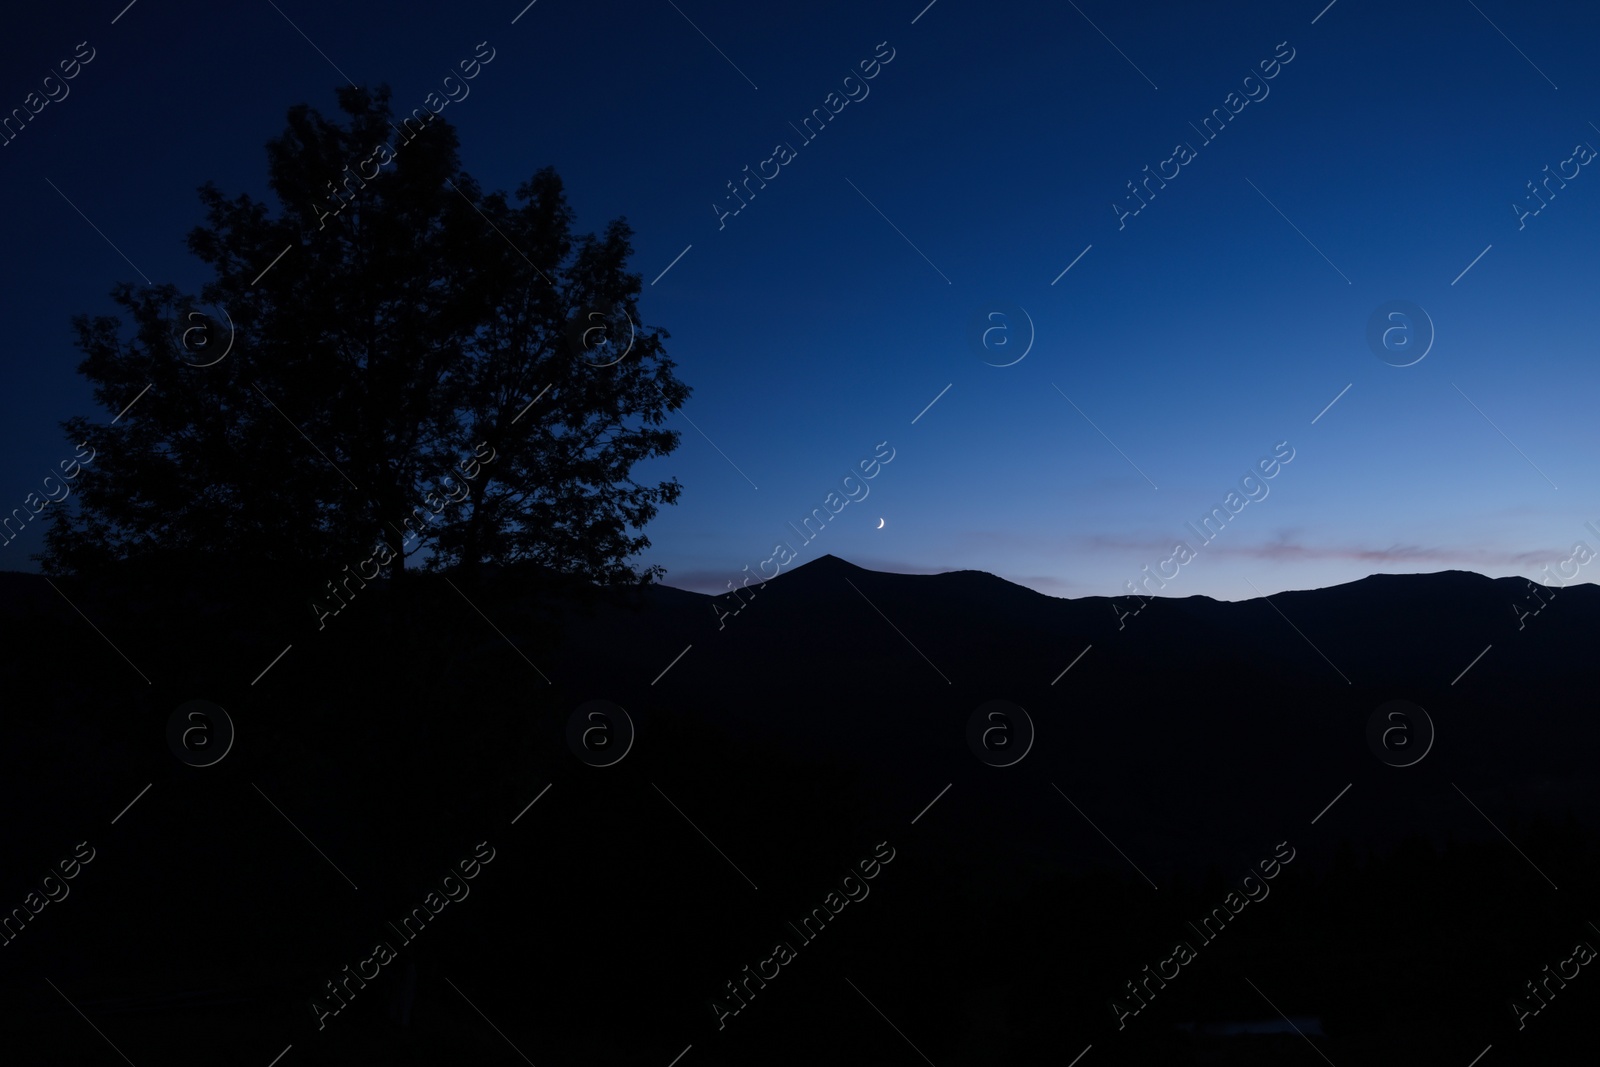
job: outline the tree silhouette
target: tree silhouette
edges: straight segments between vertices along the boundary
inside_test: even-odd
[[[290,109],[285,133],[268,143],[269,181],[281,211],[242,195],[229,200],[210,182],[199,190],[209,221],[189,234],[187,247],[215,273],[197,299],[169,285],[112,289],[134,336],[124,341],[121,317],[74,317],[81,366],[101,406],[126,413],[103,425],[76,417],[63,424],[74,442],[88,440],[97,451],[95,477],[80,484],[77,512],[59,511],[39,558],[48,571],[71,572],[147,557],[249,564],[258,571],[334,561],[399,574],[419,552],[428,566],[531,563],[606,583],[651,582],[663,568],[634,569],[628,559],[650,544],[640,529],[681,491],[676,480],[642,486],[629,476],[636,461],[672,452],[680,435],[660,425],[690,395],[661,346],[666,331],[637,327],[640,277],[626,270],[632,230],[618,218],[599,236],[575,233],[560,179],[546,167],[508,196],[482,190],[459,166],[457,136],[450,124],[421,109],[394,126],[387,87],[339,89],[345,124],[333,123],[303,103]]]

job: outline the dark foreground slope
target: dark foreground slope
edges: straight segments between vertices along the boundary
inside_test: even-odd
[[[700,1063],[921,1063],[906,1038],[934,1062],[1066,1063],[1088,1046],[1095,1063],[1276,1062],[1315,1055],[1300,1036],[1209,1037],[1182,1024],[1294,1017],[1334,1062],[1464,1064],[1491,1042],[1523,1063],[1559,1055],[1600,1004],[1581,976],[1545,990],[1543,1011],[1524,988],[1600,937],[1587,923],[1597,881],[1595,588],[1569,587],[1529,616],[1526,583],[1459,572],[1388,577],[1246,602],[1049,598],[976,571],[917,577],[870,572],[826,556],[732,602],[662,587],[636,597],[576,598],[536,573],[414,578],[356,589],[321,628],[308,602],[321,583],[228,572],[140,574],[89,584],[3,574],[2,909],[22,908],[0,949],[8,1029],[38,1063],[116,1059],[84,1015],[135,1062],[281,1062],[595,1062]],[[215,718],[172,720],[194,698],[223,707],[236,732],[224,757],[205,767],[226,734]],[[82,844],[94,857],[60,880]]]

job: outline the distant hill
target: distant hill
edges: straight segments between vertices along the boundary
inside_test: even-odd
[[[1230,603],[1199,596],[1149,599],[1139,611],[1133,597],[1054,599],[976,570],[918,576],[873,572],[829,554],[734,597],[656,588],[643,612],[611,612],[569,631],[568,666],[580,677],[608,681],[585,690],[663,709],[682,699],[728,734],[785,745],[821,758],[848,758],[897,788],[935,791],[957,773],[985,776],[995,789],[1073,779],[1123,818],[1124,835],[1148,855],[1214,856],[1213,833],[1230,836],[1267,817],[1261,806],[1307,809],[1307,820],[1341,787],[1362,776],[1387,788],[1426,779],[1456,806],[1430,833],[1494,834],[1448,784],[1475,784],[1525,811],[1600,813],[1600,793],[1580,739],[1594,739],[1600,675],[1592,649],[1600,628],[1600,590],[1588,583],[1546,593],[1548,607],[1519,621],[1512,604],[1532,602],[1524,581],[1459,571],[1373,576],[1343,585]],[[984,767],[964,748],[963,725],[973,709],[988,699],[1010,699],[1027,709],[1039,731],[1035,749],[1011,774]],[[1426,760],[1407,770],[1381,764],[1366,742],[1367,722],[1379,706],[1400,698],[1425,708],[1438,737]],[[1383,840],[1413,825],[1368,809],[1363,829]],[[1023,820],[1061,818],[1032,801]]]

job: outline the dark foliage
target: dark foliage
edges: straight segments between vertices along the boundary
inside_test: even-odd
[[[600,235],[576,234],[559,176],[545,168],[508,195],[484,191],[459,165],[456,133],[444,120],[392,122],[388,90],[340,89],[341,125],[303,104],[289,110],[287,130],[266,146],[277,214],[245,194],[231,199],[209,184],[200,190],[208,221],[189,235],[188,248],[215,272],[197,298],[170,285],[114,288],[123,318],[78,316],[73,324],[96,399],[114,414],[139,397],[126,414],[107,423],[74,417],[64,427],[97,450],[95,476],[80,487],[77,512],[59,512],[40,560],[54,574],[153,557],[240,565],[265,573],[342,563],[394,574],[420,562],[429,567],[525,563],[605,584],[650,582],[662,569],[636,570],[628,561],[650,544],[640,529],[680,492],[677,481],[640,485],[629,474],[638,461],[671,453],[679,435],[660,424],[690,395],[661,346],[665,331],[637,327],[640,277],[627,271],[631,229],[619,218]]]

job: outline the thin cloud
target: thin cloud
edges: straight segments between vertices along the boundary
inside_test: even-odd
[[[739,588],[745,575],[739,567],[724,570],[708,569],[670,569],[661,584],[688,591],[716,594],[727,592],[729,581]],[[750,584],[756,585],[761,579],[757,573],[757,579]]]
[[[1089,549],[1099,551],[1125,551],[1169,553],[1179,540],[1188,543],[1198,556],[1257,559],[1272,562],[1342,560],[1392,564],[1419,563],[1462,563],[1483,566],[1511,566],[1542,563],[1565,559],[1571,548],[1513,552],[1477,548],[1394,543],[1386,546],[1355,544],[1315,544],[1284,538],[1267,543],[1247,544],[1225,544],[1219,539],[1208,544],[1192,533],[1184,538],[1131,538],[1096,535],[1079,540]]]

